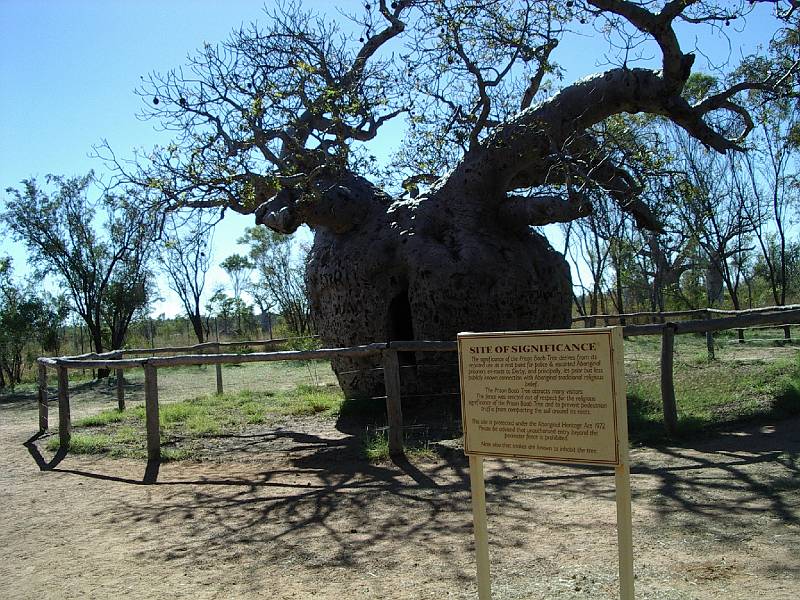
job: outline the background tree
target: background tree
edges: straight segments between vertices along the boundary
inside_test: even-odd
[[[218,287],[206,303],[206,309],[209,319],[213,317],[215,332],[218,337],[220,333],[226,335],[241,336],[256,328],[256,323],[251,307],[239,298],[228,296],[222,287]],[[211,326],[209,322],[209,331]]]
[[[59,328],[67,314],[67,307],[62,298],[54,298],[47,295],[37,295],[30,286],[21,286],[13,281],[10,258],[0,259],[0,388],[20,383],[23,368],[26,362],[25,350],[33,343],[38,346],[32,351],[49,353],[58,351],[60,345]]]
[[[265,28],[242,28],[219,46],[206,45],[183,70],[151,75],[141,91],[149,116],[180,135],[133,170],[118,163],[119,178],[158,190],[158,201],[173,207],[218,207],[256,214],[256,221],[287,235],[306,222],[316,233],[306,272],[314,322],[325,343],[348,345],[390,338],[452,339],[458,331],[569,327],[571,286],[568,264],[532,226],[571,221],[592,214],[597,199],[614,204],[640,227],[661,230],[654,211],[640,199],[641,185],[614,147],[606,146],[606,121],[626,112],[663,116],[714,152],[738,151],[754,125],[740,98],[751,89],[775,95],[793,90],[798,83],[793,67],[777,61],[767,74],[736,73],[725,86],[694,101],[684,93],[696,56],[682,49],[676,26],[718,31],[753,11],[753,2],[588,0],[572,2],[503,1],[379,1],[350,17],[355,34],[343,34],[337,26],[288,3],[271,12]],[[605,72],[556,89],[546,79],[559,72],[553,56],[569,32],[586,26],[608,36],[618,50]],[[361,143],[374,139],[386,121],[402,113],[409,117],[409,132],[398,165],[405,165],[408,196],[394,199],[366,179],[372,164]],[[419,368],[408,369],[407,390],[432,390],[455,383],[449,356],[413,356]],[[374,395],[382,388],[369,360],[340,360],[333,364],[345,393]],[[784,23],[795,18],[796,2],[772,2]],[[652,50],[659,63],[633,67],[638,57]]]
[[[706,276],[707,307],[718,305],[726,290],[735,310],[740,310],[739,287],[742,281],[740,267],[744,255],[751,250],[748,239],[753,229],[746,216],[745,198],[734,193],[728,162],[725,157],[708,153],[695,141],[679,131],[675,132],[678,168],[681,172],[677,179],[677,190],[680,195],[680,217],[683,228],[695,238],[704,252]]]
[[[232,254],[225,259],[220,263],[220,267],[226,272],[230,279],[234,298],[241,299],[242,293],[248,286],[248,282],[254,265],[249,261],[247,257],[237,254]]]
[[[231,299],[225,292],[223,286],[217,286],[210,297],[207,301],[205,307],[207,324],[206,326],[210,333],[212,327],[210,319],[214,319],[213,327],[217,340],[219,340],[220,331],[224,334],[230,333],[232,329],[231,324],[232,313],[231,310]]]
[[[564,226],[565,240],[565,253],[569,254],[573,264],[578,265],[578,280],[576,286],[580,292],[573,292],[576,306],[580,315],[590,315],[605,314],[608,310],[606,303],[609,273],[612,259],[614,240],[621,235],[624,222],[622,215],[614,210],[598,210],[582,220],[570,222]],[[584,282],[584,278],[581,273],[588,269],[589,281]],[[595,325],[594,319],[590,319],[587,324],[591,327]]]
[[[795,102],[783,102],[761,103],[756,101],[753,110],[758,123],[750,151],[741,156],[731,158],[731,168],[734,180],[734,192],[745,208],[755,241],[760,252],[763,271],[771,297],[769,301],[776,305],[785,305],[788,292],[791,286],[789,279],[789,264],[791,260],[789,233],[800,204],[798,200],[798,183],[800,176],[800,136],[795,139],[800,128],[800,113]],[[785,328],[785,335],[789,337],[789,328]]]
[[[242,292],[250,286],[249,283],[253,268],[253,264],[249,261],[247,257],[237,254],[232,254],[220,263],[220,267],[227,273],[231,281],[231,285],[233,293],[233,303],[230,310],[236,315],[237,323],[237,333],[243,330],[241,316],[247,312],[243,309],[247,306],[242,297]]]
[[[308,335],[311,331],[311,317],[307,291],[303,275],[305,257],[308,253],[307,249],[298,248],[294,245],[290,236],[261,227],[247,228],[245,234],[237,243],[250,245],[249,258],[256,271],[256,279],[249,292],[263,307],[275,307],[284,319],[290,332],[297,335]],[[299,252],[299,257],[292,256]]]
[[[211,250],[213,238],[213,229],[209,227],[199,218],[180,224],[174,214],[166,219],[158,254],[158,259],[161,269],[168,277],[168,286],[177,294],[190,321],[199,344],[205,342],[209,332],[202,316],[201,300],[205,286],[207,274],[211,264]]]
[[[140,234],[147,237],[141,244],[132,246],[128,250],[114,266],[101,302],[102,322],[111,349],[123,348],[128,330],[135,316],[151,309],[151,303],[157,293],[157,288],[150,268],[154,251],[154,240],[148,236],[154,235],[147,225],[143,224]],[[121,231],[115,234],[114,227],[125,228],[131,224],[127,221],[130,210],[112,225],[111,238],[122,239],[126,234]]]
[[[154,229],[148,213],[140,210],[133,196],[102,194],[99,199],[90,200],[87,194],[94,178],[91,173],[85,176],[70,178],[48,175],[45,182],[54,190],[49,192],[39,186],[35,179],[24,180],[22,189],[8,188],[3,221],[16,239],[25,243],[30,263],[40,276],[53,275],[63,287],[75,310],[85,322],[95,351],[121,348],[134,311],[147,299],[148,266],[153,245]],[[105,234],[98,234],[98,224],[104,230]],[[99,376],[106,376],[108,371],[102,369]]]

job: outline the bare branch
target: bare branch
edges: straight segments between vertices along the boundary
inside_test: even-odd
[[[549,69],[548,59],[551,53],[558,46],[558,41],[554,39],[539,47],[537,54],[539,64],[535,73],[531,78],[523,94],[520,104],[520,108],[524,109],[529,107],[540,88],[545,75]]]
[[[651,13],[638,3],[625,0],[588,0],[589,4],[600,10],[607,11],[621,16],[639,30],[652,36],[659,46],[661,50],[663,58],[662,62],[664,79],[668,83],[669,91],[674,92],[680,90],[688,77],[694,58],[683,54],[672,26],[674,20],[685,9],[699,0],[680,0],[669,2],[659,14]]]

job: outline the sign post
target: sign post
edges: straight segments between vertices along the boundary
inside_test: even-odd
[[[479,596],[481,600],[490,598],[490,565],[488,549],[488,534],[487,515],[485,497],[485,481],[483,471],[483,456],[469,455],[471,491],[474,529],[474,533],[476,540],[476,558],[478,578]]]
[[[483,457],[488,456],[615,467],[619,559],[620,599],[630,600],[634,598],[630,482],[622,336],[621,326],[589,329],[496,333],[463,333],[458,335],[464,450],[469,457],[480,600],[489,600],[491,596],[483,466]]]

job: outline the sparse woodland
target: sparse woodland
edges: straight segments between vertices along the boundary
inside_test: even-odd
[[[208,339],[212,320],[225,322],[224,335],[238,335],[257,321],[264,332],[280,321],[298,332],[318,331],[325,345],[348,345],[386,339],[451,339],[458,330],[519,329],[569,326],[570,315],[705,307],[746,307],[791,303],[798,298],[798,73],[797,2],[629,1],[521,2],[369,1],[350,14],[318,15],[291,1],[269,10],[259,24],[244,26],[219,44],[207,44],[173,71],[149,74],[140,88],[144,118],[175,133],[172,144],[139,151],[133,161],[121,158],[106,144],[95,149],[115,173],[114,187],[101,197],[110,210],[138,210],[150,220],[151,244],[103,245],[114,265],[119,248],[140,248],[143,267],[161,269],[169,286],[180,296],[196,339]],[[136,282],[154,280],[120,266],[112,275],[91,279],[101,287],[66,286],[69,303],[88,329],[97,350],[122,346],[130,323],[144,323],[154,291]],[[81,182],[54,178],[47,193],[33,181],[7,192],[6,227],[28,245],[39,268],[71,281],[77,265],[68,262],[60,269],[34,251],[48,229],[35,229],[22,218],[34,214],[44,226],[54,223],[41,199],[65,198]],[[272,237],[248,232],[251,256],[213,258],[230,266],[231,289],[205,289],[204,277],[211,263],[211,228],[228,210],[248,214],[277,233]],[[596,76],[569,82],[558,54],[585,34],[604,38],[609,46]],[[741,30],[750,31],[757,20],[762,47],[749,57],[733,51],[717,66],[704,55]],[[392,122],[402,124],[403,137],[389,163],[378,162],[371,151]],[[302,224],[310,225],[315,239],[308,253],[291,251],[288,237]],[[137,300],[125,307],[95,299],[115,278],[116,300]],[[339,378],[346,391],[370,392],[377,382]],[[546,224],[560,224],[561,236],[541,234]],[[335,364],[341,373],[369,365]]]

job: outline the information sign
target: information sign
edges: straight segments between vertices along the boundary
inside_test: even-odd
[[[624,414],[624,388],[621,369],[615,368],[613,328],[503,333],[463,333],[458,335],[465,454],[472,455],[523,458],[584,464],[620,465],[620,413]]]
[[[625,398],[622,327],[498,333],[463,333],[458,335],[458,346],[465,453],[469,456],[479,599],[491,600],[490,570],[483,461],[483,456],[520,458],[570,463],[613,466],[615,473],[619,562],[619,595],[622,600],[634,600],[632,528],[626,404]]]

